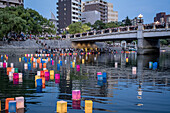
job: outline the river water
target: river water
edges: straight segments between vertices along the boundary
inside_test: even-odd
[[[8,68],[10,65],[10,63],[14,63],[14,67],[19,69],[19,73],[23,73],[23,79],[18,83],[14,83],[6,74],[6,68],[0,68],[0,98],[2,102],[2,110],[5,106],[5,99],[7,98],[24,96],[25,100],[25,109],[18,112],[23,113],[54,113],[56,110],[56,102],[62,100],[67,101],[67,109],[68,113],[84,113],[85,104],[85,100],[93,100],[93,113],[107,113],[111,112],[126,113],[170,113],[170,53],[163,52],[159,55],[146,56],[140,55],[138,57],[136,53],[118,54],[106,54],[92,55],[58,56],[53,56],[54,64],[55,65],[51,65],[51,63],[47,63],[47,70],[54,70],[55,74],[60,73],[60,82],[52,79],[46,82],[45,88],[41,90],[35,87],[35,76],[40,69],[31,67],[31,69],[27,70],[24,69],[24,61],[19,62],[19,57],[23,57],[25,55],[19,56],[9,56],[8,61]],[[72,90],[76,89],[81,90],[81,100],[76,102],[72,100]],[[97,72],[107,72],[107,79],[100,81],[97,80]],[[76,65],[78,64],[80,65],[80,71],[78,71],[74,68],[70,66],[71,61],[76,61]],[[154,68],[149,68],[149,62],[157,62],[158,66]],[[63,61],[63,65],[60,67],[60,71],[57,68],[57,64],[59,60]],[[136,67],[136,71],[132,72],[132,67]],[[82,59],[85,59],[85,64],[81,63]],[[0,61],[1,62],[5,61],[3,57]],[[6,111],[1,111],[3,113]]]

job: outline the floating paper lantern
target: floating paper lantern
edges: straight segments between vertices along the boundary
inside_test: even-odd
[[[14,63],[12,63],[9,65],[13,68],[14,67]]]
[[[24,63],[24,69],[28,69],[28,64],[26,63]]]
[[[54,65],[54,60],[52,60],[51,63],[51,65]]]
[[[3,68],[6,68],[7,67],[7,63],[5,61],[3,64]]]
[[[13,72],[18,73],[18,68],[15,68],[15,71]]]
[[[135,76],[136,72],[136,67],[132,67],[132,74],[134,74]]]
[[[65,64],[67,64],[67,60],[65,60]]]
[[[72,62],[72,68],[75,68],[75,62]]]
[[[107,73],[105,72],[103,72],[103,79],[106,79],[107,77]]]
[[[17,73],[13,73],[13,80],[19,80],[19,74]]]
[[[16,101],[9,101],[9,107],[8,112],[11,113],[16,113]]]
[[[0,68],[4,67],[3,66],[3,63],[1,61],[0,63]]]
[[[97,75],[97,80],[102,81],[103,79],[103,75]]]
[[[23,81],[23,79],[21,78],[19,78],[19,83],[22,83]]]
[[[129,60],[127,56],[126,61],[128,64],[128,60]]]
[[[21,73],[19,73],[19,79],[23,78],[23,74]]]
[[[42,79],[40,78],[36,80],[37,84],[37,87],[40,86],[42,87]]]
[[[13,101],[15,99],[13,98],[6,98],[5,103],[5,110],[8,110],[9,106],[9,101]]]
[[[93,102],[90,100],[85,100],[85,113],[92,113],[93,106]]]
[[[85,63],[83,58],[82,60],[82,64],[84,64]]]
[[[149,62],[149,67],[151,70],[153,66],[153,62]]]
[[[153,64],[153,70],[157,69],[158,64],[159,63],[155,62]]]
[[[80,90],[73,90],[72,93],[72,100],[80,100],[81,98],[81,94]]]
[[[43,68],[46,68],[46,63],[44,63],[43,66]]]
[[[13,79],[13,72],[9,72],[9,77],[12,77]]]
[[[36,64],[37,63],[33,62],[33,68],[36,68]]]
[[[24,97],[17,97],[15,98],[17,103],[16,108],[19,109],[24,108]]]
[[[60,64],[57,64],[57,70],[60,71]]]
[[[118,66],[118,63],[116,61],[115,63],[115,68],[119,67]]]
[[[37,70],[37,74],[39,77],[41,72],[39,70],[38,72]]]
[[[60,65],[62,66],[62,61],[60,61]]]
[[[37,59],[37,63],[40,63],[40,59]]]
[[[81,100],[73,100],[72,103],[72,108],[75,109],[82,109],[80,108],[81,102]]]
[[[77,69],[80,69],[80,65],[77,65]]]
[[[42,63],[39,63],[39,69],[42,69]]]
[[[43,77],[44,77],[45,74],[44,71],[41,71],[40,76]]]
[[[102,75],[102,72],[97,72],[97,75]]]
[[[67,113],[67,102],[65,101],[57,101],[57,113]]]
[[[11,73],[12,69],[11,67],[7,67],[7,74],[8,76],[10,71]]]
[[[60,74],[55,74],[55,78],[56,80],[60,80]]]
[[[36,75],[35,78],[35,87],[37,87],[37,83],[36,80],[41,78],[39,77],[41,76]]]
[[[19,58],[19,62],[21,62],[21,58]]]

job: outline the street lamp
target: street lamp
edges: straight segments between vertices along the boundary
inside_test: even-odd
[[[139,23],[143,23],[142,22],[143,15],[141,14],[137,17],[140,19]]]
[[[159,21],[156,21],[155,24],[158,25],[159,23]]]
[[[66,30],[68,34],[69,28],[70,27],[66,27]]]

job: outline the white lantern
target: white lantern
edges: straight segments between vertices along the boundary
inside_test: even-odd
[[[37,74],[39,77],[41,72],[39,70],[38,72],[37,70]]]
[[[132,74],[136,75],[136,67],[132,67]]]
[[[17,106],[17,110],[18,109],[24,108],[24,97],[17,97],[15,98],[17,103],[17,104],[16,108]]]
[[[20,80],[23,76],[23,74],[21,73],[19,73],[19,78]]]
[[[115,68],[118,68],[118,62],[115,62]]]
[[[12,68],[14,67],[14,63],[12,63],[10,64]]]
[[[24,69],[28,69],[28,64],[26,63],[24,63]]]

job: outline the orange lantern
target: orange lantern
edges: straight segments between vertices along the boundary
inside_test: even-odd
[[[5,103],[5,110],[8,110],[9,106],[9,101],[13,101],[15,99],[13,98],[6,98]]]
[[[36,64],[37,63],[33,62],[33,68],[36,68]]]
[[[39,69],[42,69],[42,63],[39,63]]]
[[[46,68],[46,63],[44,63],[43,66],[43,68]]]
[[[8,76],[10,71],[11,73],[12,69],[11,67],[7,67],[7,74]]]

